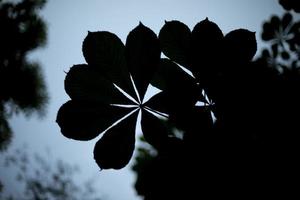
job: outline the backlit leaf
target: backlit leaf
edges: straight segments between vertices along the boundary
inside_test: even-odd
[[[166,145],[168,138],[168,130],[164,121],[151,114],[143,109],[142,115],[141,122],[142,131],[145,139],[149,144],[153,145],[156,149],[160,150],[161,149]]]
[[[60,127],[62,134],[66,137],[77,140],[90,140],[96,137],[105,130],[117,120],[131,111],[128,109],[117,107],[101,104],[88,102],[84,102],[71,100],[66,103],[60,108],[58,112],[56,121]]]
[[[135,133],[137,114],[139,112],[135,112],[115,126],[108,130],[103,136],[96,144],[94,150],[94,158],[96,162],[101,169],[120,169],[126,166],[130,160],[132,156],[134,150],[135,144]]]
[[[85,58],[88,64],[92,67],[99,71],[105,76],[124,90],[134,98],[137,98],[133,88],[130,78],[128,70],[126,66],[125,51],[125,47],[121,40],[114,34],[106,31],[100,31],[98,32],[89,32],[83,43],[82,49]]]
[[[131,103],[128,98],[119,92],[115,87],[112,82],[105,78],[100,72],[95,70],[91,68],[87,65],[74,65],[67,74],[65,81],[65,89],[70,98],[76,100],[104,103],[107,104],[120,103],[127,104]]]
[[[238,62],[245,62],[249,61],[253,58],[255,54],[257,49],[257,45],[255,35],[255,33],[245,29],[238,29],[228,33],[225,37],[225,50],[228,56],[228,59],[230,59],[234,60]]]
[[[160,31],[159,35],[159,39],[161,44],[162,52],[168,57],[179,64],[185,67],[189,68],[189,62],[188,60],[190,47],[191,33],[190,29],[183,23],[179,21],[170,21],[165,23],[165,24]]]
[[[191,70],[195,76],[199,81],[205,85],[209,84],[215,77],[217,73],[218,75],[220,65],[219,62],[220,62],[221,48],[223,37],[223,33],[215,23],[210,21],[206,17],[206,19],[198,23],[194,28],[192,32],[192,36],[191,47],[192,47],[191,58],[192,61]]]
[[[152,77],[156,70],[159,63],[160,57],[160,50],[159,41],[156,35],[152,30],[140,23],[136,28],[131,31],[127,37],[126,44],[126,49],[125,53],[126,53],[127,64],[130,72],[133,78],[140,96],[141,101],[142,101],[148,86],[152,78]]]

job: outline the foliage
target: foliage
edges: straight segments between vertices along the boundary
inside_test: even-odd
[[[5,165],[8,169],[12,170],[12,169],[16,170],[16,181],[18,181],[15,185],[19,190],[14,193],[8,194],[0,190],[0,198],[14,200],[14,199],[31,200],[46,200],[50,199],[61,200],[79,200],[83,199],[92,200],[100,200],[96,196],[97,193],[94,187],[92,179],[85,181],[84,184],[79,183],[75,180],[74,175],[79,172],[79,167],[71,165],[62,160],[58,160],[55,162],[50,161],[51,156],[49,152],[46,155],[36,154],[32,157],[28,155],[26,148],[18,149],[11,155],[7,155],[5,159]],[[5,184],[2,188],[5,189]]]
[[[100,168],[105,169],[113,168],[120,169],[128,163],[133,153],[135,141],[135,130],[137,113],[141,110],[142,116],[141,125],[146,141],[159,148],[164,148],[168,146],[169,140],[173,140],[164,129],[162,122],[151,113],[164,113],[168,115],[169,121],[184,131],[199,130],[212,124],[211,113],[213,105],[200,108],[195,105],[197,101],[206,100],[202,94],[203,88],[213,101],[217,101],[223,96],[218,96],[223,89],[219,88],[232,80],[232,73],[241,63],[247,65],[256,52],[256,43],[254,33],[244,29],[235,30],[224,36],[218,26],[207,19],[197,24],[192,32],[185,24],[178,21],[171,21],[166,23],[161,30],[158,39],[153,31],[140,23],[136,28],[129,33],[125,47],[117,36],[106,31],[96,32],[89,32],[83,43],[83,54],[88,64],[74,65],[67,74],[65,81],[65,90],[72,100],[63,105],[58,113],[57,120],[63,134],[67,137],[78,140],[89,140],[98,136],[101,132],[106,131],[104,135],[96,144],[94,151],[94,157]],[[150,83],[162,90],[161,94],[154,96],[148,103],[143,100],[147,88]],[[117,88],[121,88],[131,96],[132,108],[117,106],[128,104],[129,100]],[[195,117],[203,120],[204,127],[193,124]],[[127,116],[114,126],[106,130],[113,123],[125,115]],[[135,96],[133,86],[130,80],[130,74],[138,92]],[[194,78],[181,69],[185,68],[193,72]],[[160,47],[168,58],[160,59],[161,52]],[[226,69],[220,67],[225,66],[224,62],[230,64]],[[181,68],[176,62],[182,64]],[[129,116],[123,113],[130,113]]]
[[[0,149],[2,150],[6,147],[11,136],[11,130],[7,119],[15,113],[24,112],[27,116],[33,112],[38,112],[42,115],[47,99],[47,95],[46,88],[43,77],[41,73],[41,68],[39,64],[34,62],[29,61],[27,57],[29,53],[37,48],[45,45],[46,39],[46,26],[43,20],[39,15],[39,10],[43,7],[46,2],[45,0],[24,0],[17,3],[12,3],[5,1],[0,1],[0,24],[2,28],[1,30],[0,45]]]
[[[293,21],[293,14],[286,12],[281,19],[277,16],[273,16],[269,21],[264,22],[261,38],[269,44],[270,48],[263,49],[261,54],[250,66],[238,82],[234,82],[239,89],[237,94],[228,98],[233,101],[227,101],[232,120],[229,112],[223,122],[218,117],[215,125],[215,129],[209,132],[197,131],[193,137],[182,142],[186,147],[177,146],[181,150],[159,151],[157,155],[150,152],[156,151],[146,146],[139,147],[132,169],[137,173],[137,179],[135,185],[137,192],[146,200],[167,198],[172,199],[187,199],[197,197],[211,198],[216,197],[220,198],[229,197],[234,199],[253,198],[259,197],[264,198],[288,198],[297,195],[298,188],[294,183],[299,166],[296,161],[299,154],[299,139],[298,114],[300,110],[299,103],[300,98],[298,93],[300,80],[299,67],[299,42],[298,35],[300,30],[298,21]],[[227,95],[233,95],[227,89]],[[231,90],[236,88],[231,85]],[[236,77],[242,74],[236,73]],[[196,120],[200,124],[201,120]]]
[[[228,197],[236,199],[263,197],[287,197],[296,191],[292,182],[296,180],[294,175],[298,166],[296,161],[299,138],[298,115],[300,111],[298,89],[300,78],[297,53],[299,49],[298,41],[299,29],[298,22],[293,22],[290,14],[285,14],[283,18],[274,17],[264,25],[263,39],[272,42],[272,57],[267,55],[266,51],[256,60],[252,60],[257,50],[255,33],[244,29],[234,30],[224,35],[218,26],[207,18],[199,23],[191,30],[184,23],[177,21],[167,21],[160,31],[158,37],[147,27],[140,23],[137,27],[130,32],[124,45],[116,35],[105,31],[88,33],[83,43],[83,54],[88,64],[74,65],[67,74],[65,81],[65,89],[71,99],[58,110],[57,121],[64,136],[78,140],[89,140],[95,138],[101,133],[105,133],[96,144],[94,150],[94,158],[101,169],[119,169],[127,165],[134,151],[136,118],[137,114],[141,113],[141,126],[144,139],[156,149],[157,154],[153,155],[141,149],[134,168],[138,174],[137,191],[147,199],[191,199],[195,197],[223,198]],[[160,89],[159,93],[146,102],[143,99],[149,84]],[[284,64],[271,65],[266,56]],[[161,52],[167,57],[161,59]],[[134,85],[138,93],[134,94]],[[288,62],[293,63],[290,68]],[[128,100],[125,96],[132,96]],[[275,55],[275,51],[281,52]]]

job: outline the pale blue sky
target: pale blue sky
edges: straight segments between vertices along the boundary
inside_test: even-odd
[[[112,32],[119,36],[124,43],[128,33],[141,21],[144,25],[150,27],[157,35],[165,20],[180,20],[186,24],[192,29],[196,23],[208,17],[212,21],[216,22],[224,33],[237,28],[245,28],[256,32],[259,39],[262,22],[270,18],[271,14],[284,12],[275,0],[160,0],[83,0],[48,0],[47,4],[41,13],[48,25],[48,43],[46,47],[37,51],[31,55],[32,59],[38,61],[42,64],[50,96],[50,100],[46,117],[40,121],[36,116],[26,120],[22,114],[12,118],[10,122],[15,133],[11,148],[15,148],[26,143],[32,151],[44,151],[45,147],[49,148],[55,158],[61,158],[68,162],[78,164],[84,174],[79,178],[93,176],[97,181],[96,189],[110,200],[133,200],[137,199],[133,185],[135,178],[129,167],[118,171],[112,170],[99,172],[98,167],[93,159],[93,153],[94,144],[99,138],[86,142],[80,142],[67,139],[60,134],[60,130],[55,121],[58,108],[69,99],[64,90],[64,84],[65,72],[74,64],[85,63],[81,50],[82,42],[88,31],[97,31],[104,30]],[[0,177],[8,176],[4,171],[0,169]]]

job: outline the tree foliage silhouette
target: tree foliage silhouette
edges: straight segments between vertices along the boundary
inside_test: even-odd
[[[223,119],[217,114],[217,119],[213,129],[209,131],[197,130],[191,138],[182,141],[186,147],[177,145],[176,150],[162,151],[148,147],[144,145],[138,149],[135,163],[132,168],[138,174],[135,186],[138,193],[143,196],[145,200],[154,199],[185,199],[199,197],[209,198],[218,197],[229,197],[235,199],[265,197],[287,198],[296,196],[298,189],[295,183],[299,166],[296,159],[299,155],[299,129],[298,125],[299,101],[299,69],[300,65],[299,58],[299,21],[293,21],[293,13],[286,12],[282,18],[274,15],[271,19],[263,23],[262,39],[269,43],[269,48],[263,49],[261,55],[248,65],[238,65],[244,69],[233,71],[236,77],[226,92],[228,100],[224,106],[228,107],[223,110]],[[202,120],[199,116],[197,122],[199,127]],[[229,65],[222,65],[227,70]],[[214,106],[220,106],[217,101]],[[283,102],[289,102],[286,104],[282,105]],[[186,131],[184,136],[188,136]]]
[[[223,90],[222,86],[232,79],[232,74],[236,69],[235,65],[242,63],[248,64],[256,51],[256,42],[254,34],[248,30],[240,29],[230,32],[225,36],[214,22],[205,19],[197,24],[192,32],[188,27],[179,21],[166,22],[160,33],[158,39],[154,32],[140,23],[136,28],[129,33],[125,47],[117,36],[108,32],[89,32],[83,43],[83,54],[88,64],[74,65],[67,74],[65,81],[65,90],[72,100],[63,105],[58,113],[57,120],[63,134],[67,137],[79,140],[89,140],[98,136],[102,131],[107,131],[104,135],[96,144],[94,151],[94,157],[100,168],[107,169],[111,168],[118,169],[124,167],[129,161],[134,151],[136,118],[139,110],[143,113],[141,124],[145,138],[150,144],[164,148],[173,138],[165,132],[159,119],[150,113],[158,113],[165,112],[169,117],[169,121],[185,131],[192,131],[210,128],[206,123],[212,125],[211,114],[214,105],[206,106],[202,108],[195,106],[196,102],[205,99],[202,93],[204,87],[207,94],[211,95],[214,101],[222,101],[223,95],[219,90]],[[162,90],[161,94],[153,97],[148,103],[143,100],[147,88],[150,83]],[[118,86],[132,96],[132,108],[124,108],[118,105],[126,105],[130,101],[118,90]],[[191,70],[195,77],[190,76],[175,63],[180,62],[186,68]],[[221,68],[220,60],[231,64],[231,69]],[[130,113],[116,125],[106,130],[113,123],[124,116],[124,112]],[[204,120],[203,127],[194,123],[199,116]],[[160,59],[160,47],[170,59]],[[137,89],[138,94],[132,94],[134,88],[130,81],[130,74]],[[179,79],[180,83],[176,84]]]
[[[94,147],[94,158],[101,169],[119,169],[127,165],[133,153],[135,140],[136,115],[141,112],[141,124],[144,140],[157,150],[157,155],[151,155],[146,151],[140,150],[139,162],[134,168],[138,172],[137,191],[147,199],[187,199],[207,197],[255,198],[260,194],[267,197],[286,197],[296,190],[291,180],[296,181],[294,174],[298,166],[296,161],[299,138],[297,122],[300,109],[298,92],[299,79],[299,27],[298,22],[292,23],[291,14],[285,14],[283,18],[274,17],[264,25],[263,39],[272,41],[272,57],[268,50],[263,51],[262,56],[256,60],[252,61],[257,49],[255,33],[245,29],[236,29],[224,35],[218,26],[207,18],[199,23],[191,30],[184,23],[177,21],[167,21],[160,31],[158,37],[151,30],[140,23],[135,29],[130,32],[124,45],[115,34],[107,32],[89,32],[83,43],[83,54],[88,64],[75,65],[68,71],[65,81],[65,89],[71,99],[58,110],[57,122],[61,128],[62,134],[69,138],[79,140],[90,140],[105,132]],[[144,96],[149,83],[162,91],[145,102]],[[281,68],[270,65],[270,58],[276,60],[279,55],[279,62],[286,63],[291,59],[292,67],[275,64]],[[127,100],[121,91],[125,91],[131,98]],[[281,33],[289,36],[277,36],[280,30],[286,30]],[[161,51],[168,58],[160,58]],[[133,93],[136,85],[137,94]]]
[[[0,1],[0,23],[1,27],[0,48],[0,149],[4,149],[7,145],[11,136],[11,130],[7,120],[13,113],[22,112],[28,115],[34,112],[38,112],[42,115],[47,99],[47,95],[46,88],[39,64],[28,60],[27,55],[33,50],[44,45],[46,41],[46,26],[43,20],[39,15],[38,11],[43,7],[46,2],[45,0],[23,0],[17,3],[11,3],[7,1]]]
[[[72,165],[62,160],[51,160],[51,155],[49,151],[44,156],[42,153],[31,155],[28,154],[28,149],[24,147],[21,149],[16,149],[14,153],[6,155],[2,165],[11,170],[15,170],[16,174],[15,179],[16,179],[15,188],[19,188],[12,193],[0,189],[0,198],[3,200],[12,200],[16,199],[29,200],[79,200],[83,199],[90,200],[100,200],[101,198],[96,197],[97,193],[92,179],[87,179],[82,183],[78,183],[75,178],[74,175],[80,172],[79,166]],[[5,189],[5,184],[2,188]]]

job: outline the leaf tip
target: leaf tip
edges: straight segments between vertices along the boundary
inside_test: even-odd
[[[142,22],[140,20],[139,22],[139,26],[144,26]]]

